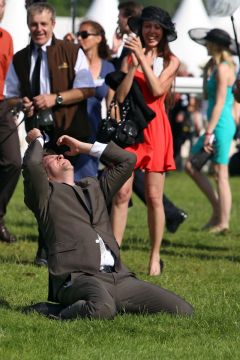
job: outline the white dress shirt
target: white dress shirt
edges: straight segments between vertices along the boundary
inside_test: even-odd
[[[83,53],[82,49],[79,49],[77,59],[74,67],[75,73],[75,77],[73,85],[73,88],[84,88],[95,87],[94,83],[85,54]],[[50,84],[49,71],[47,57],[47,47],[51,45],[52,39],[50,39],[47,43],[42,46],[42,57],[40,75],[40,94],[50,94]],[[4,91],[4,95],[6,98],[17,97],[21,96],[19,79],[15,71],[14,67],[13,62],[11,62],[7,74],[5,82]],[[32,52],[31,57],[30,80],[30,84],[31,82],[32,74],[34,69],[38,54],[37,50],[37,46],[35,46]]]

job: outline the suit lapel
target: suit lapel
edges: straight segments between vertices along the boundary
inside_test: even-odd
[[[89,214],[91,218],[91,222],[94,222],[94,217],[97,216],[98,210],[98,203],[99,199],[98,188],[96,185],[95,181],[90,181],[87,179],[82,179],[77,185],[79,186],[74,187],[76,193],[79,197],[85,208]]]
[[[88,213],[91,217],[92,216],[92,212],[90,208],[88,203],[87,202],[84,194],[82,189],[80,185],[76,186],[73,187],[73,188],[75,192],[75,193],[85,209]]]

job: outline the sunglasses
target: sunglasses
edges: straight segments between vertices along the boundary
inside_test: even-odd
[[[86,31],[80,31],[76,33],[76,36],[79,36],[83,39],[85,39],[89,37],[90,36],[97,36],[100,34],[96,33],[89,33]]]

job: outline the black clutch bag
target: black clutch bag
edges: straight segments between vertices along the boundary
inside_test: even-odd
[[[214,153],[214,149],[213,152],[209,153],[204,150],[204,148],[202,148],[199,153],[194,154],[191,159],[190,161],[192,165],[196,170],[200,171],[202,168],[207,162],[207,161],[211,159]],[[213,145],[214,143],[214,135],[212,135],[210,140],[209,143],[209,144]]]
[[[202,150],[198,153],[193,155],[193,156],[190,161],[192,165],[196,170],[200,171],[202,168],[206,163],[211,158],[213,154],[211,153],[207,153],[204,149],[200,149]]]

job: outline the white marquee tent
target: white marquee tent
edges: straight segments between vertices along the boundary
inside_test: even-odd
[[[198,27],[207,28],[211,28],[212,26],[205,8],[203,4],[202,0],[183,0],[177,10],[173,18],[173,21],[175,24],[178,36],[177,40],[171,43],[171,49],[179,58],[183,62],[187,65],[188,69],[193,75],[198,76],[201,74],[200,66],[205,65],[207,58],[207,53],[205,48],[197,44],[189,38],[188,31],[192,28]]]
[[[86,14],[84,18],[89,19],[91,19],[100,23],[103,27],[105,29],[106,35],[107,40],[110,47],[112,46],[112,42],[114,33],[117,26],[118,10],[118,0],[94,0],[91,5]]]

